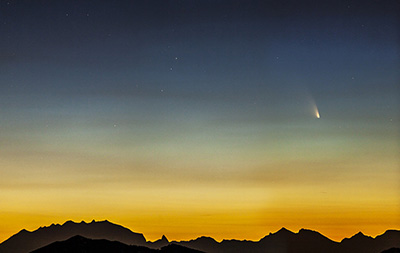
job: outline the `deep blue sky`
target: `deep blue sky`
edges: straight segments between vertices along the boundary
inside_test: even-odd
[[[24,114],[16,126],[33,127],[40,122],[55,123],[64,120],[71,122],[79,118],[103,121],[111,126],[126,120],[128,128],[132,118],[157,124],[171,120],[199,120],[203,117],[229,124],[238,124],[256,121],[263,124],[285,121],[295,121],[307,118],[309,104],[317,103],[321,114],[337,123],[351,124],[360,120],[367,124],[381,123],[397,117],[399,53],[397,2],[391,1],[241,1],[107,1],[1,1],[0,81],[1,103],[4,125]]]

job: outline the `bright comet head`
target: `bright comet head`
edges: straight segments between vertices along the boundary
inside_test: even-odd
[[[315,114],[318,119],[320,118],[320,115],[317,107],[315,107]]]
[[[320,119],[320,115],[316,102],[312,96],[311,94],[308,94],[307,99],[309,103],[310,107],[308,108],[310,108],[310,112],[318,119]]]

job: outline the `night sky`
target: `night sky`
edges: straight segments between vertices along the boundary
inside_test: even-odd
[[[340,240],[359,231],[375,236],[391,228],[400,228],[399,59],[399,1],[227,1],[223,0],[97,1],[12,1],[0,0],[0,242],[23,228],[31,229],[68,220],[106,219],[121,224],[154,240],[164,234],[170,239],[188,239],[207,234],[216,238],[257,239],[284,226],[295,231],[303,227],[316,230],[333,239]]]

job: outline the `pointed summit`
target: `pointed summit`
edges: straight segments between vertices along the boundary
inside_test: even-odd
[[[364,238],[372,239],[372,237],[364,235],[361,231],[351,237],[350,239],[366,239]]]
[[[27,234],[31,233],[31,232],[25,229],[23,229],[20,231],[15,235],[14,236],[23,234]]]
[[[370,241],[374,239],[370,236],[368,236],[364,235],[361,231],[349,238],[345,238],[340,242],[345,245],[346,245],[350,243],[361,244],[359,243],[363,244],[368,243],[366,242]]]
[[[361,236],[365,236],[360,230],[358,233],[353,236],[353,237],[357,236],[357,237]]]
[[[164,241],[169,242],[169,241],[165,235],[163,235],[161,239],[161,241]]]
[[[147,246],[154,249],[161,249],[161,248],[166,246],[169,245],[169,242],[165,235],[163,235],[162,238],[157,240],[153,242],[147,242]]]
[[[290,234],[294,234],[295,233],[289,230],[284,227],[283,226],[280,230],[275,233],[276,234],[286,235]]]
[[[66,221],[63,225],[62,223],[62,226],[71,224],[75,224],[75,222],[71,220]]]
[[[294,236],[295,234],[295,233],[289,230],[284,227],[281,228],[281,229],[274,233],[271,233],[263,238],[258,242],[261,242],[266,243],[267,241],[274,240],[285,240],[289,238]]]

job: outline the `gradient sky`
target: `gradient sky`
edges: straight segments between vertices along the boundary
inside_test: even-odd
[[[215,238],[258,239],[283,227],[296,231],[302,227],[317,230],[336,241],[361,231],[374,236],[392,228],[400,229],[399,60],[399,1],[227,1],[223,0],[117,1],[12,1],[0,0],[0,242],[23,228],[33,230],[41,226],[73,220],[107,219],[141,233],[153,241],[164,234],[170,239],[188,239],[207,234]],[[316,119],[315,108],[319,110],[321,118]]]

